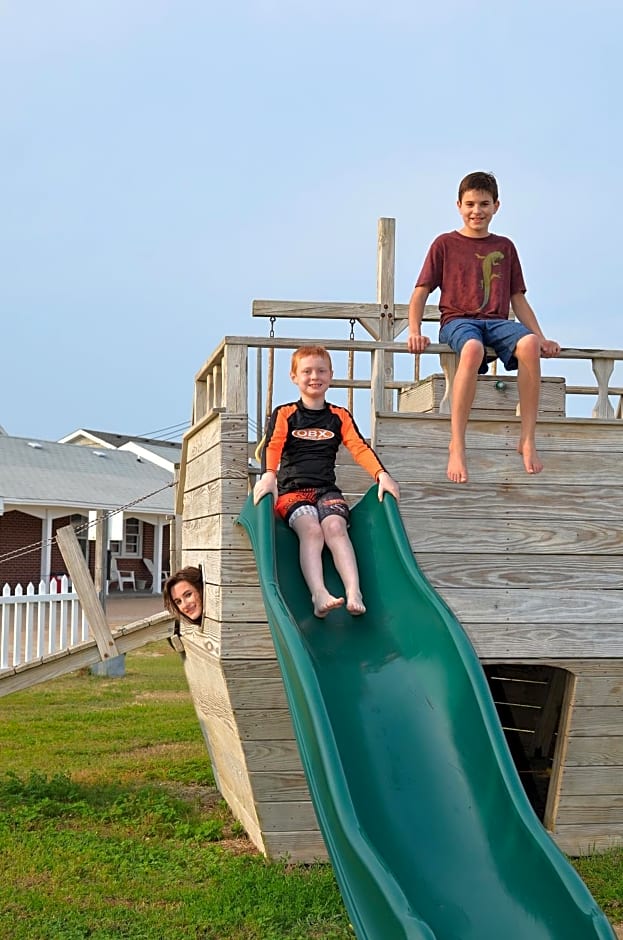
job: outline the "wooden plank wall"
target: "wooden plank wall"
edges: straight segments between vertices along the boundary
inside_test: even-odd
[[[288,856],[294,861],[308,862],[327,858],[300,761],[275,652],[262,601],[254,557],[244,529],[234,523],[248,495],[247,416],[214,413],[190,431],[187,442],[182,531],[183,564],[202,565],[204,573],[204,619],[200,633],[183,628],[186,674],[220,791],[258,849],[270,857]]]
[[[514,418],[471,419],[467,435],[469,484],[450,484],[445,477],[449,428],[447,417],[386,415],[379,419],[377,451],[402,488],[401,509],[418,564],[466,628],[483,663],[539,663],[565,669],[570,677],[563,708],[563,724],[556,749],[546,819],[562,849],[575,855],[623,843],[623,483],[620,469],[623,456],[623,424],[592,419],[553,419],[539,422],[536,441],[546,469],[537,477],[526,474],[516,448],[520,423]]]
[[[389,414],[378,417],[377,451],[402,488],[401,510],[420,566],[466,627],[483,662],[526,662],[564,667],[571,674],[565,704],[567,719],[557,747],[549,810],[557,841],[566,852],[587,851],[623,841],[623,736],[620,732],[623,703],[623,588],[621,576],[623,488],[620,470],[623,445],[622,426],[600,420],[554,419],[539,423],[538,444],[546,465],[542,475],[528,477],[515,450],[519,424],[513,417],[471,420],[467,435],[470,483],[458,486],[445,479],[449,419],[432,415]],[[222,793],[260,850],[272,857],[288,854],[294,860],[309,861],[326,856],[300,763],[257,580],[254,558],[244,531],[234,523],[248,492],[247,416],[214,413],[191,430],[188,440],[183,519],[183,563],[203,565],[206,587],[203,632],[185,636],[187,675]],[[355,499],[369,487],[371,480],[345,458],[337,476],[349,498]]]
[[[488,416],[492,413],[515,416],[518,408],[517,376],[505,375],[491,375],[479,376],[475,397],[470,415],[472,418]],[[398,394],[398,410],[402,412],[432,413],[439,414],[441,402],[444,398],[446,387],[446,377],[442,374],[432,374],[418,384],[403,387]],[[543,377],[541,384],[541,392],[539,406],[539,415],[543,417],[562,417],[565,413],[565,380],[561,377]]]

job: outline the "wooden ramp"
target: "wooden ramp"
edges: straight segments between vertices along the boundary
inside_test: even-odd
[[[83,668],[114,658],[153,641],[173,636],[176,621],[167,610],[114,628],[109,625],[92,578],[72,527],[68,526],[57,530],[57,541],[90,628],[91,639],[81,644],[74,645],[67,649],[0,671],[0,696],[5,695]]]
[[[68,650],[57,652],[34,661],[0,671],[0,697],[58,677],[62,675],[88,667],[103,661],[96,638]],[[164,611],[153,616],[131,623],[110,631],[110,637],[119,655],[124,654],[149,643],[172,636],[174,632],[175,622],[168,612]]]

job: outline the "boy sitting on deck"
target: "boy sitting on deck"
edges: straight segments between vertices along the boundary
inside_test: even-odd
[[[430,248],[409,303],[409,334],[407,344],[410,353],[422,353],[429,343],[429,338],[421,335],[421,324],[427,297],[437,287],[441,288],[439,342],[447,344],[460,356],[452,390],[451,429],[447,475],[452,482],[465,483],[468,479],[465,450],[465,431],[476,390],[477,374],[487,372],[485,347],[492,346],[507,370],[518,370],[517,380],[522,428],[517,449],[522,456],[525,469],[530,475],[541,472],[543,465],[536,450],[535,435],[541,380],[540,357],[555,357],[560,351],[560,344],[543,336],[534,312],[525,297],[526,289],[515,245],[508,238],[489,233],[489,226],[499,206],[497,181],[491,173],[475,172],[467,175],[460,183],[457,204],[463,223],[462,229],[437,236]],[[509,320],[509,305],[519,322]]]
[[[347,531],[349,508],[336,483],[335,467],[339,444],[344,444],[354,458],[378,483],[379,501],[387,491],[399,499],[399,488],[360,433],[350,412],[345,408],[328,403],[324,398],[333,378],[331,357],[323,346],[305,346],[296,350],[292,356],[290,377],[300,390],[300,400],[276,407],[269,420],[262,456],[262,475],[254,487],[254,504],[269,492],[275,497],[275,511],[294,531],[299,538],[301,570],[311,593],[315,617],[323,618],[332,610],[345,604],[349,614],[358,615],[365,613],[354,550]],[[331,552],[336,569],[344,585],[346,598],[332,596],[323,581],[322,553],[325,543]]]

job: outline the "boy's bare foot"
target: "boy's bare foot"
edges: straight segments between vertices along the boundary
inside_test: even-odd
[[[351,615],[356,616],[361,615],[366,613],[366,608],[363,602],[362,595],[359,593],[350,598],[347,599],[346,609]]]
[[[543,469],[543,464],[537,452],[534,442],[524,442],[520,441],[517,448],[519,454],[522,456],[526,472],[530,474],[539,474]]]
[[[324,618],[330,611],[339,607],[343,606],[345,602],[343,597],[336,598],[327,591],[323,593],[321,592],[312,597],[314,611],[314,615],[319,618]]]
[[[464,448],[461,448],[449,445],[449,458],[447,472],[447,476],[450,481],[457,483],[464,483],[468,481],[468,477],[465,452]]]

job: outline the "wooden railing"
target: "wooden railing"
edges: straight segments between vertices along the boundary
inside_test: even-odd
[[[193,425],[217,411],[254,416],[259,436],[270,408],[266,407],[271,377],[267,376],[263,363],[264,352],[274,350],[293,350],[302,345],[323,345],[331,352],[351,352],[355,355],[367,354],[370,362],[364,378],[336,376],[332,384],[335,388],[370,389],[370,421],[373,430],[377,414],[395,410],[394,391],[410,386],[414,381],[394,379],[394,358],[399,355],[413,359],[405,344],[392,341],[341,340],[333,338],[241,337],[227,336],[198,372],[195,381]],[[597,385],[567,386],[566,395],[594,395],[595,401],[592,418],[617,420],[623,418],[623,388],[608,386],[616,363],[623,361],[623,350],[563,348],[558,360],[589,360]],[[446,389],[440,412],[449,413],[454,375],[456,368],[456,356],[447,345],[432,343],[421,356],[439,356],[446,379]],[[255,350],[255,388],[249,389],[250,350]],[[619,399],[615,410],[608,396],[615,396]]]

